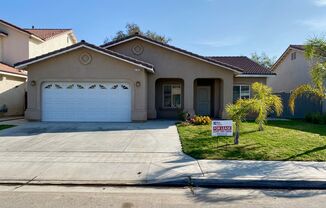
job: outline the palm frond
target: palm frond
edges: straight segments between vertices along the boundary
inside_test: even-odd
[[[314,88],[313,86],[308,84],[303,84],[305,85],[302,85],[293,90],[290,96],[289,101],[289,106],[291,110],[292,113],[294,113],[295,104],[295,100],[301,95],[314,95],[320,98],[325,98],[325,93],[323,90],[323,89]]]

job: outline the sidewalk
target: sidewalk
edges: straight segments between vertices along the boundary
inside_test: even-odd
[[[204,176],[200,177],[195,176],[191,178],[194,185],[201,186],[237,187],[286,188],[326,188],[326,162],[307,162],[285,161],[237,161],[215,160],[197,160]]]

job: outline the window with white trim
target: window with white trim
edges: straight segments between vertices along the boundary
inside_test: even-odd
[[[164,84],[163,87],[163,107],[166,108],[181,108],[181,84]]]
[[[295,60],[296,58],[296,52],[292,52],[294,53],[291,53],[291,60]]]
[[[239,99],[241,98],[242,99],[246,99],[250,98],[250,86],[248,85],[236,85],[234,86],[233,87],[233,102],[235,102]]]

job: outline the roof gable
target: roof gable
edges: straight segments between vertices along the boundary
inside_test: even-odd
[[[114,41],[102,45],[99,47],[105,48],[107,49],[116,45],[124,43],[133,40],[137,39],[140,40],[162,47],[187,56],[212,64],[216,66],[222,67],[232,71],[238,74],[242,73],[243,71],[242,69],[235,66],[224,63],[217,60],[211,59],[207,57],[196,54],[177,47],[168,44],[153,40],[144,36],[137,34],[126,37],[120,40]]]
[[[38,56],[15,64],[15,67],[20,68],[22,68],[35,63],[63,54],[81,48],[86,48],[97,52],[114,58],[123,61],[137,66],[143,68],[152,73],[154,73],[154,66],[148,63],[129,57],[122,54],[105,49],[102,48],[91,44],[84,41],[82,41],[78,43],[61,49],[57,50]]]
[[[271,71],[275,71],[275,70],[280,63],[284,60],[291,50],[294,50],[304,52],[304,47],[306,46],[302,45],[289,45],[289,46],[283,53],[280,57],[274,64],[271,68]]]

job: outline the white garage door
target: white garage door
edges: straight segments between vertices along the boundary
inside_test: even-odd
[[[131,90],[129,84],[125,83],[80,82],[47,82],[42,85],[42,121],[65,121],[100,122],[131,122]]]

